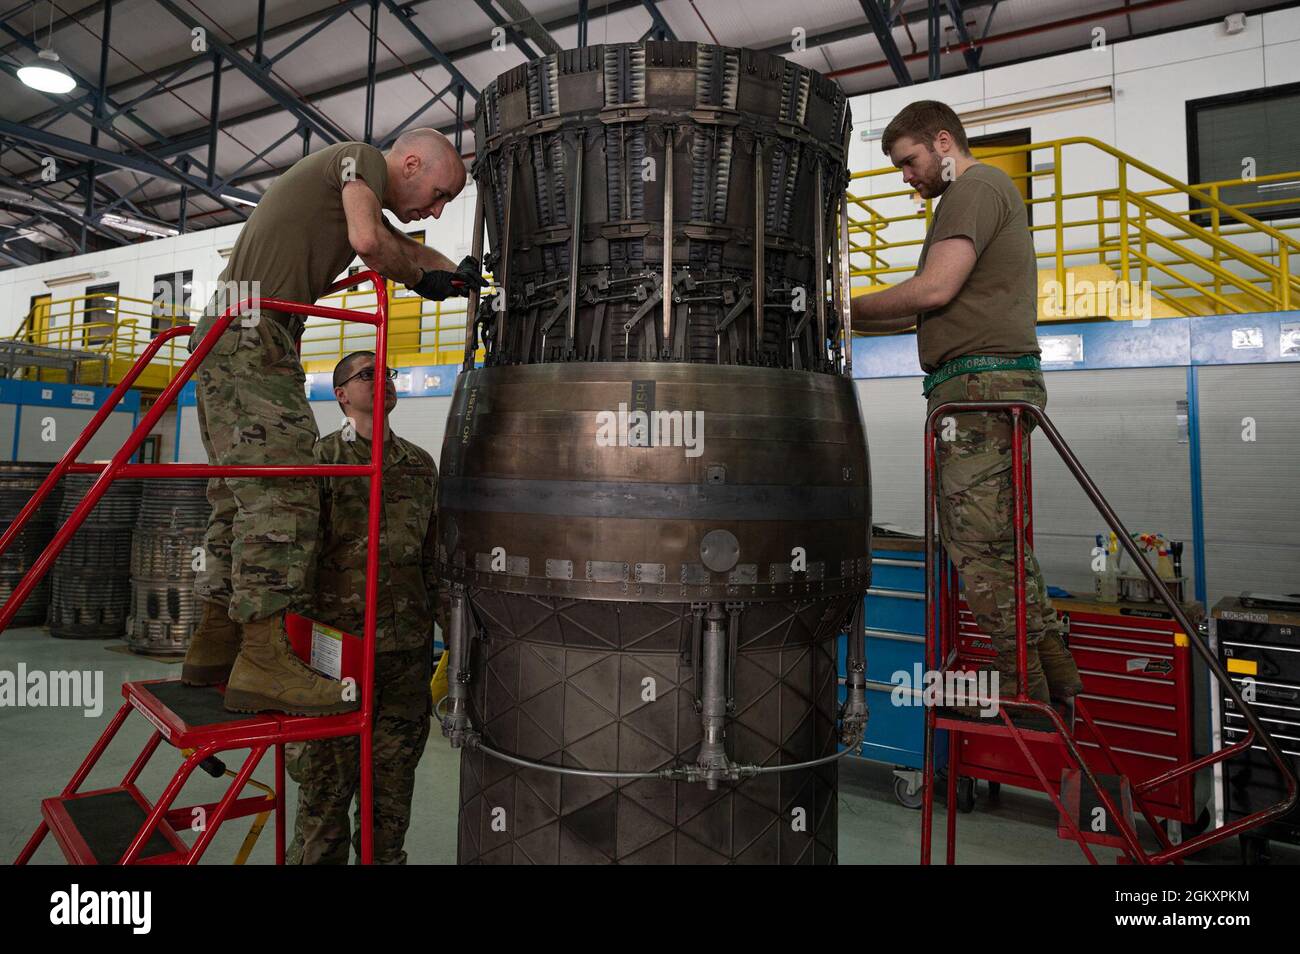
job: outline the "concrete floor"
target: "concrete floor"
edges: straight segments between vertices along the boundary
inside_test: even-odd
[[[14,674],[22,662],[28,671],[87,670],[103,673],[102,714],[88,719],[80,709],[0,707],[0,862],[16,857],[39,820],[39,801],[60,791],[120,704],[122,681],[179,676],[179,662],[163,663],[131,655],[116,641],[57,641],[41,629],[27,628],[0,633],[0,669]],[[958,862],[993,864],[1080,864],[1085,860],[1075,844],[1057,838],[1055,810],[1045,795],[1003,787],[999,799],[990,800],[982,783],[975,811],[959,816]],[[915,864],[919,853],[919,812],[900,807],[892,795],[893,777],[889,766],[850,758],[841,771],[840,820],[840,861],[852,864]],[[406,843],[412,862],[440,864],[455,862],[458,759],[435,730],[419,768],[412,826]],[[151,726],[136,714],[130,718],[84,787],[116,785],[148,738]],[[204,863],[223,864],[233,861],[250,823],[241,818],[222,827],[205,856]],[[176,752],[163,744],[142,777],[141,788],[152,797],[161,792],[178,760]],[[217,800],[225,786],[197,772],[181,796],[181,804]],[[1196,861],[1236,865],[1239,857],[1235,840],[1199,855]],[[273,862],[273,832],[268,825],[251,855],[252,864]],[[49,837],[33,859],[38,863],[62,863],[61,852]],[[1300,863],[1300,850],[1275,844],[1274,863]],[[936,859],[942,860],[944,814],[936,811]],[[269,783],[272,773],[269,757],[253,776]],[[289,781],[288,804],[296,805],[296,790]],[[1108,861],[1115,853],[1102,849],[1098,857]]]

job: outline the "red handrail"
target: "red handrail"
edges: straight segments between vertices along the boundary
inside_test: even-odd
[[[1042,409],[1026,401],[949,402],[936,408],[926,417],[925,472],[926,635],[928,651],[940,669],[947,666],[947,626],[935,634],[936,574],[939,570],[936,535],[937,501],[936,431],[941,417],[962,412],[1009,413],[1012,419],[1012,472],[1014,511],[1017,668],[1020,684],[1017,697],[1002,704],[1036,712],[1050,719],[1062,741],[1118,825],[1133,858],[1140,863],[1175,862],[1197,850],[1263,824],[1290,811],[1297,802],[1297,780],[1291,766],[1245,700],[1160,577],[1140,553],[1124,525]],[[1249,731],[1245,739],[1131,787],[1146,815],[1142,795],[1170,782],[1230,758],[1259,739],[1286,784],[1286,796],[1279,802],[1174,846],[1156,828],[1164,849],[1149,856],[1143,851],[1125,817],[1119,813],[1078,750],[1058,714],[1051,706],[1030,700],[1027,694],[1027,636],[1024,568],[1025,524],[1024,501],[1033,497],[1025,492],[1022,469],[1021,415],[1033,419],[1135,564],[1186,634],[1190,642],[1247,721]],[[933,796],[935,710],[926,708],[925,762],[926,784],[923,800],[922,863],[929,863],[931,838],[929,821]],[[1100,730],[1094,727],[1094,737],[1114,766],[1114,757]],[[955,601],[955,587],[941,586],[943,605]],[[1018,730],[1003,714],[1009,731],[1027,754]],[[1092,721],[1085,711],[1084,720],[1091,726]]]
[[[326,294],[366,282],[372,283],[377,298],[374,314],[271,298],[247,298],[225,309],[109,463],[80,464],[75,461],[164,343],[175,337],[192,333],[193,326],[172,327],[154,337],[0,539],[0,554],[4,553],[65,473],[100,473],[98,477],[0,608],[0,633],[6,629],[21,606],[114,480],[122,478],[239,476],[244,477],[361,476],[370,477],[364,630],[361,670],[361,705],[355,715],[341,718],[319,733],[296,731],[294,737],[333,737],[359,733],[361,740],[361,859],[366,865],[373,862],[373,817],[372,736],[374,681],[373,665],[378,588],[380,519],[382,512],[382,467],[386,421],[385,404],[388,301],[385,279],[370,269],[334,282]],[[132,457],[233,320],[244,311],[252,308],[373,325],[376,329],[374,395],[377,423],[371,442],[371,462],[367,465],[289,465],[129,464]],[[163,797],[122,860],[132,861],[170,802]],[[278,740],[264,732],[251,734],[245,741],[251,745]],[[250,773],[257,761],[250,758],[241,777]]]

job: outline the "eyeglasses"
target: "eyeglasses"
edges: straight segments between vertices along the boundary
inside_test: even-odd
[[[337,386],[342,387],[354,379],[359,379],[366,383],[372,383],[375,379],[375,369],[372,367],[368,367],[347,378]],[[399,371],[395,368],[386,368],[386,375],[389,380],[395,380]]]

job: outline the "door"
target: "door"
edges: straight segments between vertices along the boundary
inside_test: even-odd
[[[113,352],[117,327],[117,310],[119,291],[119,284],[115,282],[87,287],[84,301],[82,323],[81,346],[90,351]]]
[[[145,438],[140,447],[137,457],[139,463],[150,464],[160,463],[161,435],[153,434]]]
[[[52,305],[52,293],[31,296],[28,317],[26,323],[25,340],[34,344],[57,347],[59,342],[51,336],[52,321],[51,317]],[[38,368],[35,372],[36,380],[63,381],[67,376],[61,371],[52,370],[46,371]],[[48,373],[50,377],[41,377]]]
[[[41,295],[32,296],[30,301],[26,340],[38,344],[48,344],[46,338],[48,329],[50,325],[50,317],[52,296],[49,292]]]
[[[969,140],[972,155],[981,162],[1000,169],[1010,176],[1026,202],[1029,224],[1033,224],[1033,206],[1027,202],[1032,196],[1032,180],[1029,174],[1031,153],[1027,150],[996,155],[1000,151],[1010,147],[1025,145],[1031,142],[1030,130],[1026,129],[974,137]]]

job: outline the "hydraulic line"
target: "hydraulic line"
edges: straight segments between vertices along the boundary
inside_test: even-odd
[[[706,683],[701,699],[703,738],[699,762],[692,764],[679,764],[649,772],[639,772],[573,768],[528,759],[487,746],[472,725],[467,708],[468,693],[466,683],[457,681],[457,671],[469,654],[464,641],[468,596],[457,588],[453,591],[449,638],[449,694],[436,702],[434,714],[454,747],[462,746],[519,767],[568,776],[627,780],[650,779],[691,782],[702,781],[713,791],[720,780],[738,781],[756,776],[801,770],[829,764],[858,751],[866,732],[864,633],[860,602],[851,615],[848,634],[847,677],[848,694],[841,713],[841,750],[830,755],[802,762],[771,766],[735,763],[728,759],[722,742],[726,702],[726,636],[722,606],[713,603],[693,652],[705,655],[701,672],[697,669],[697,679]],[[450,713],[443,705],[452,702]]]
[[[531,760],[500,751],[482,743],[477,733],[470,727],[464,731],[463,747],[482,752],[489,756],[520,767],[562,775],[596,778],[619,779],[656,779],[687,782],[706,781],[708,773],[697,765],[678,765],[651,772],[631,772],[596,769],[579,769]],[[773,774],[811,768],[837,761],[857,751],[863,740],[865,728],[853,738],[853,744],[836,753],[813,760],[776,766],[767,766],[733,763],[725,775],[726,780],[740,780],[762,774]],[[443,706],[448,697],[444,697],[435,705],[435,714],[441,721],[446,719]]]

